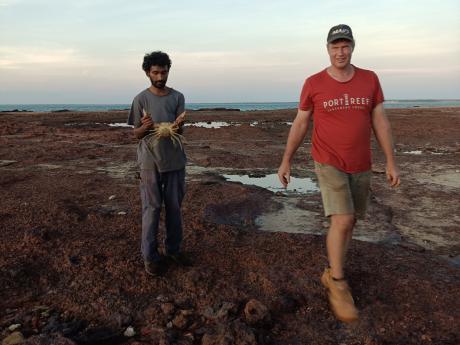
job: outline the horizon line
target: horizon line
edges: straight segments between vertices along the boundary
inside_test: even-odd
[[[234,101],[221,101],[211,102],[205,101],[207,102],[186,102],[186,104],[265,104],[288,103],[297,103],[300,101],[253,101],[255,102],[247,101],[242,102]],[[128,105],[131,103],[0,103],[0,106],[17,105]],[[413,99],[406,98],[402,99],[388,99],[383,102],[398,101],[421,101],[425,102],[434,101],[460,101],[460,98],[449,99],[435,98],[423,98]]]

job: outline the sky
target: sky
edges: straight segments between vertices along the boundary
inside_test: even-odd
[[[129,104],[136,95],[150,84],[141,67],[144,54],[158,49],[170,54],[172,65],[168,85],[184,93],[187,102],[268,102],[297,101],[305,78],[327,67],[329,63],[326,47],[327,31],[334,25],[344,23],[351,26],[356,42],[352,63],[359,67],[374,70],[379,76],[386,99],[460,99],[460,1],[456,0],[391,0],[379,1],[241,0],[223,1],[215,0],[135,1],[115,0],[0,0],[0,104],[67,103],[106,104]]]

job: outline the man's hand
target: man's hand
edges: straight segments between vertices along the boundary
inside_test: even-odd
[[[278,171],[278,175],[279,179],[285,189],[287,186],[290,182],[290,172],[291,168],[289,163],[282,163],[279,168]]]
[[[391,187],[398,187],[400,184],[400,175],[399,170],[396,166],[392,165],[387,165],[386,169],[386,173],[387,179]]]
[[[153,120],[151,118],[150,114],[148,114],[144,109],[142,112],[143,116],[141,118],[141,123],[140,127],[136,128],[133,129],[134,134],[137,139],[141,139],[147,134],[149,130],[153,128],[154,124]]]
[[[186,112],[185,111],[179,115],[176,119],[174,123],[176,127],[177,126],[178,127],[183,125],[185,121]]]
[[[142,127],[144,131],[148,130],[152,128],[153,128],[154,123],[150,115],[144,110],[143,111],[143,116],[141,119],[141,123],[142,123],[141,127]]]
[[[297,114],[290,129],[286,145],[281,164],[278,170],[278,176],[280,181],[285,189],[290,182],[291,161],[296,151],[301,144],[304,140],[307,133],[309,124],[310,118],[312,114],[312,110],[304,110],[298,109]]]

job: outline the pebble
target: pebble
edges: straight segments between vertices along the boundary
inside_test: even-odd
[[[124,333],[125,338],[126,337],[132,337],[137,333],[133,330],[135,329],[131,326],[128,326]]]
[[[1,344],[4,345],[14,345],[22,343],[25,340],[24,337],[21,332],[14,332],[4,339],[3,340]]]
[[[157,301],[165,303],[166,302],[170,302],[170,299],[166,296],[161,294],[159,295],[158,295],[156,299]]]
[[[123,211],[121,211],[116,214],[120,215],[126,215],[127,213]]]
[[[22,324],[13,324],[9,326],[8,329],[8,330],[12,332],[19,328],[21,325]]]
[[[111,195],[111,197],[110,195],[108,199],[111,200],[115,199],[116,197],[116,195]]]
[[[49,307],[45,305],[39,305],[35,306],[32,310],[33,311],[48,311],[49,309]]]

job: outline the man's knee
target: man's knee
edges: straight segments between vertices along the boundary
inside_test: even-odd
[[[143,205],[142,210],[144,214],[157,214],[161,213],[161,208],[163,207],[157,203],[148,203]]]
[[[337,214],[335,215],[331,215],[331,226],[335,228],[339,229],[343,231],[352,231],[356,221],[355,218],[356,217],[352,214]]]

